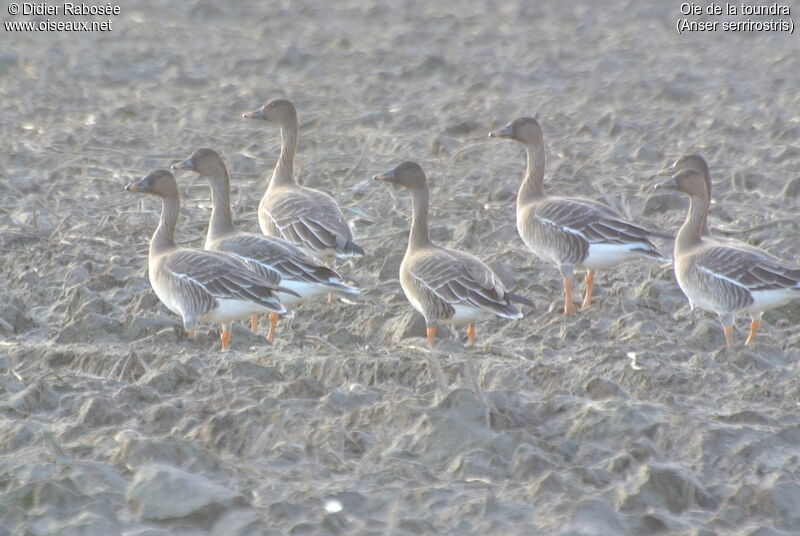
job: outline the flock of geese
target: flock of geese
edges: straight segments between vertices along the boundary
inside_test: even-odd
[[[149,246],[149,280],[159,300],[181,318],[191,338],[198,322],[221,323],[221,349],[230,347],[231,321],[249,318],[253,332],[258,328],[258,315],[269,314],[268,341],[274,341],[278,316],[290,313],[288,307],[333,292],[356,294],[360,291],[323,262],[333,257],[362,257],[365,251],[355,242],[350,228],[335,200],[324,192],[298,185],[292,169],[298,136],[297,112],[289,100],[277,99],[242,117],[278,124],[281,135],[280,156],[257,212],[262,234],[237,231],[231,218],[229,174],[220,156],[212,149],[199,149],[171,170],[190,170],[209,180],[213,207],[203,250],[177,246],[174,236],[180,205],[178,186],[172,172],[159,169],[126,186],[126,191],[153,194],[163,199],[160,220]],[[748,313],[752,319],[746,345],[754,342],[763,312],[800,297],[800,267],[740,242],[719,240],[710,234],[707,222],[711,196],[709,167],[700,155],[685,155],[662,174],[671,177],[657,187],[680,192],[690,197],[689,214],[674,240],[674,269],[677,281],[692,306],[718,314],[729,348],[733,344],[733,321],[738,313]],[[585,272],[584,309],[591,305],[595,272],[641,257],[669,263],[650,240],[654,237],[673,238],[629,222],[604,204],[589,199],[548,195],[544,188],[545,148],[538,120],[524,116],[488,136],[521,142],[527,152],[527,167],[517,196],[516,221],[520,237],[538,258],[556,264],[563,280],[565,316],[574,314],[572,285],[575,272]],[[425,173],[416,162],[405,162],[373,179],[408,188],[412,202],[412,223],[406,251],[400,269],[400,283],[409,302],[425,318],[428,342],[432,347],[437,326],[443,323],[467,327],[467,342],[475,343],[475,322],[493,315],[516,320],[524,315],[514,304],[533,307],[531,300],[508,291],[492,270],[475,255],[433,244],[428,233],[428,188]]]

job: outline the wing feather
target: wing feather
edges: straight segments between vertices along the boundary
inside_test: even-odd
[[[452,316],[454,305],[464,305],[475,308],[487,310],[500,316],[515,318],[520,316],[519,311],[510,304],[505,287],[488,267],[475,257],[459,252],[438,248],[434,253],[418,258],[408,272],[411,278],[416,281],[420,288],[426,289],[432,306],[437,313]]]
[[[649,239],[650,232],[645,229],[627,221],[606,206],[585,200],[566,198],[555,198],[545,202],[538,206],[535,212],[536,216],[549,221],[583,237],[589,243],[626,244],[640,242],[647,244],[656,249]]]
[[[213,243],[213,248],[231,253],[243,259],[261,275],[276,285],[282,280],[288,280],[329,286],[333,289],[340,289],[343,285],[341,276],[333,270],[321,264],[319,260],[287,241],[279,238],[250,233],[239,232],[220,239]]]
[[[283,190],[274,195],[266,197],[267,202],[260,208],[271,221],[273,227],[281,238],[312,251],[323,251],[330,250],[340,256],[363,255],[363,250],[354,243],[352,232],[337,203],[331,196],[319,191],[303,187],[295,189]]]
[[[800,266],[795,265],[752,247],[735,247],[728,245],[717,245],[704,248],[694,257],[697,265],[710,272],[748,289],[754,291],[800,288]]]
[[[171,283],[181,290],[181,295],[184,299],[193,300],[207,304],[209,300],[234,299],[256,303],[273,312],[285,313],[286,309],[281,305],[275,294],[278,286],[260,277],[248,267],[246,263],[228,254],[212,251],[183,249],[170,254],[164,265],[165,272],[170,275]]]

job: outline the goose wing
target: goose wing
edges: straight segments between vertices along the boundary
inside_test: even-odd
[[[214,245],[218,248],[236,255],[246,262],[260,274],[271,274],[276,285],[283,279],[335,287],[342,286],[341,277],[338,273],[323,265],[314,257],[287,241],[280,238],[248,233],[237,233],[220,240]]]
[[[512,318],[519,318],[522,314],[509,303],[509,298],[505,288],[492,271],[481,260],[463,253],[439,249],[431,254],[420,256],[409,268],[409,274],[415,285],[436,310],[448,314],[441,317],[447,318],[453,314],[453,306],[460,305],[489,311],[497,315]]]
[[[352,232],[335,200],[325,193],[307,188],[280,191],[263,210],[281,236],[288,241],[312,251],[332,250],[337,256],[363,256],[363,250],[354,243]]]
[[[184,249],[170,254],[163,265],[163,269],[169,280],[169,284],[173,292],[186,306],[195,311],[208,311],[218,299],[232,299],[246,301],[258,304],[273,312],[284,313],[287,311],[275,295],[277,286],[260,277],[243,262],[232,256],[220,252]]]
[[[535,213],[538,218],[559,226],[572,233],[580,236],[589,243],[625,244],[642,243],[654,249],[656,248],[649,240],[650,232],[645,229],[627,221],[605,205],[587,200],[562,198],[554,198],[543,203],[538,207]]]
[[[771,255],[763,250],[744,245],[733,246],[724,244],[705,247],[694,256],[694,260],[698,268],[727,281],[746,288],[752,292],[757,291],[789,289],[796,289],[800,292],[800,267]]]

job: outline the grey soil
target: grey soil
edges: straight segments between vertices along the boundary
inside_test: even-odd
[[[688,150],[705,155],[715,184],[711,228],[796,261],[800,252],[800,114],[800,60],[797,37],[786,34],[676,34],[679,2],[572,2],[405,1],[382,5],[359,2],[189,2],[125,4],[110,33],[0,33],[0,138],[4,156],[0,163],[0,535],[279,535],[545,534],[602,535],[696,534],[785,535],[800,533],[800,386],[798,376],[800,302],[767,313],[756,346],[744,348],[745,318],[737,325],[737,347],[728,351],[717,319],[689,308],[668,266],[644,261],[598,275],[593,308],[563,319],[558,271],[529,255],[515,231],[514,196],[525,165],[521,146],[485,136],[517,116],[539,114],[547,146],[546,189],[604,200],[643,225],[675,231],[684,217],[685,198],[651,191],[655,173]],[[291,98],[302,124],[295,171],[304,183],[335,195],[368,256],[337,266],[363,286],[362,298],[300,306],[292,329],[282,320],[274,347],[240,323],[234,327],[232,351],[221,355],[215,327],[188,341],[177,317],[161,306],[146,280],[147,243],[158,218],[158,200],[123,193],[125,182],[184,158],[200,146],[220,151],[231,172],[234,207],[238,228],[257,231],[256,209],[279,150],[277,127],[240,118],[272,97]],[[440,397],[425,348],[423,324],[402,294],[396,277],[409,226],[409,195],[367,179],[407,158],[421,162],[431,183],[432,235],[439,243],[473,252],[488,262],[511,288],[538,304],[520,321],[491,320],[478,325],[478,347],[465,350],[463,332],[440,331],[438,354],[451,393]],[[206,180],[186,172],[177,175],[184,199],[177,240],[201,247],[211,205]],[[462,373],[469,362],[474,365],[474,383]]]

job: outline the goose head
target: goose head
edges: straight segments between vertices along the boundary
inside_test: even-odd
[[[662,189],[678,191],[693,197],[699,197],[708,199],[710,195],[710,188],[707,180],[701,172],[691,167],[687,167],[677,172],[673,177],[662,183],[656,185],[656,189]]]
[[[206,148],[202,148],[194,151],[191,156],[182,161],[171,166],[171,170],[185,170],[192,171],[204,177],[211,178],[226,176],[227,172],[224,162],[217,152],[211,149]]]
[[[711,190],[712,188],[709,169],[708,165],[702,156],[695,154],[689,154],[681,157],[671,166],[658,173],[659,176],[672,176],[674,179],[686,171],[693,171],[701,177],[705,183],[705,194],[710,200]],[[678,184],[669,180],[655,186],[658,189],[671,189],[681,191],[690,195],[689,191],[671,187],[671,185]],[[701,189],[698,187],[694,190],[699,193]],[[694,177],[691,181],[698,181]],[[687,179],[680,179],[684,181]]]
[[[272,99],[260,108],[254,111],[243,114],[243,117],[247,119],[258,119],[282,125],[298,119],[294,105],[289,100],[283,99]]]
[[[489,137],[510,139],[521,143],[525,145],[543,144],[543,137],[541,127],[537,119],[530,117],[521,117],[516,119],[502,128],[489,133]]]
[[[385,182],[405,187],[412,190],[427,188],[427,182],[425,174],[421,167],[417,162],[407,161],[400,164],[387,172],[374,176],[372,180]]]
[[[154,170],[139,180],[129,183],[124,190],[135,193],[145,193],[155,195],[162,198],[177,198],[179,194],[177,184],[174,177],[170,171],[164,170]]]

